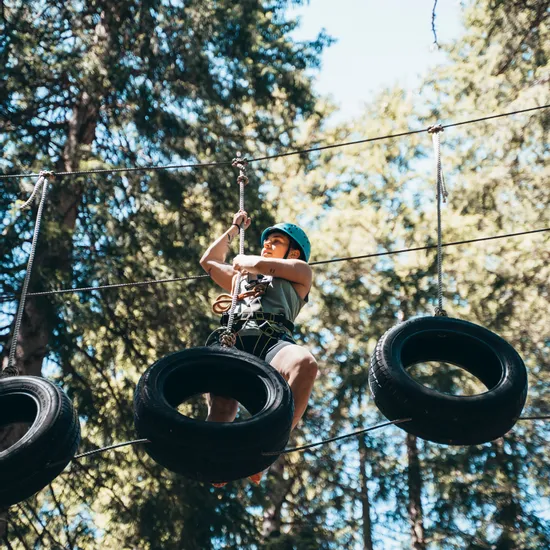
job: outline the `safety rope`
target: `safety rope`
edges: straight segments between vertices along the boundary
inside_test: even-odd
[[[13,376],[17,376],[19,372],[15,359],[18,340],[31,274],[35,254],[39,235],[42,216],[48,189],[48,177],[52,176],[52,172],[41,171],[30,198],[19,208],[26,208],[34,198],[40,187],[42,186],[42,194],[38,209],[31,247],[25,278],[23,284],[21,296],[16,316],[7,366],[0,374],[0,377]]]
[[[226,329],[222,333],[220,337],[221,344],[226,347],[233,347],[236,342],[236,334],[232,331],[235,315],[235,311],[240,289],[242,273],[238,271],[232,295],[232,300],[229,312],[229,317]],[[247,160],[241,157],[241,153],[237,153],[237,157],[232,162],[233,167],[238,168],[239,172],[237,179],[239,186],[239,211],[244,213],[244,188],[248,183],[248,178],[246,175]],[[247,220],[244,220],[239,227],[239,254],[244,255],[244,238],[245,230],[244,226]]]
[[[447,316],[447,312],[443,308],[443,293],[442,270],[442,232],[441,209],[441,201],[446,202],[448,194],[446,188],[442,171],[440,147],[440,133],[444,131],[441,125],[430,126],[428,131],[432,136],[435,158],[436,187],[437,187],[436,197],[437,207],[437,271],[438,283],[437,298],[438,304],[435,310],[435,316]]]
[[[191,280],[210,279],[208,274],[153,280],[141,281],[89,287],[81,287],[28,293],[27,296],[38,296],[95,291],[137,286],[143,286]],[[340,262],[366,259],[384,256],[388,256],[437,248],[437,245],[426,245],[426,246],[386,251],[355,256],[328,259],[309,263],[310,266],[315,266]],[[471,239],[446,243],[442,243],[442,247],[448,247],[500,239],[550,231],[550,227],[539,229]],[[10,294],[4,294],[0,296],[0,303],[14,300],[15,296]]]
[[[221,314],[229,311],[233,303],[233,296],[229,294],[219,294],[213,304],[212,309],[213,313],[217,314]],[[248,298],[257,298],[265,293],[265,289],[259,284],[251,290],[246,291],[242,293],[237,295],[237,300],[240,301],[244,300]]]
[[[402,137],[426,132],[429,128],[408,131],[352,141],[298,150],[250,159],[247,161],[250,163],[296,155],[299,155],[331,149]],[[158,166],[153,165],[141,167],[104,169],[67,172],[55,172],[54,176],[74,176],[109,173],[154,171],[187,168],[197,168],[219,166],[226,166],[230,164],[228,161],[181,164]],[[486,121],[503,117],[545,109],[550,107],[550,104],[522,109],[509,112],[486,116],[478,118],[442,125],[443,129]],[[21,173],[19,174],[1,174],[0,179],[11,178],[37,177],[40,174],[30,173]]]

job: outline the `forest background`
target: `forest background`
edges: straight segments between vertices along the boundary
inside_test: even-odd
[[[229,161],[238,150],[251,157],[355,139],[393,133],[550,103],[550,1],[484,0],[462,4],[464,35],[443,47],[449,60],[422,81],[417,95],[395,86],[380,91],[353,120],[326,126],[332,106],[312,92],[312,79],[331,38],[323,33],[311,41],[295,41],[290,36],[295,26],[285,0],[120,1],[84,0],[77,2],[15,0],[3,3],[0,43],[2,74],[0,93],[0,168],[3,174],[52,169],[56,172],[167,163]],[[260,487],[237,481],[220,490],[163,471],[139,448],[120,450],[71,464],[48,488],[0,516],[0,538],[9,549],[320,549],[540,549],[550,547],[549,428],[544,422],[521,422],[502,439],[473,447],[449,447],[428,443],[394,428],[280,458]],[[228,165],[183,170],[59,177],[52,180],[30,292],[199,274],[198,258],[210,242],[227,227],[238,204],[234,172]],[[218,322],[209,307],[218,290],[207,278],[188,282],[29,298],[19,341],[19,368],[26,374],[47,376],[65,388],[79,412],[83,435],[81,451],[133,438],[132,395],[140,374],[155,360],[176,349],[201,345]],[[261,228],[276,220],[294,220],[308,230],[315,260],[435,244],[433,150],[427,133],[252,164],[246,203],[254,222],[247,234],[248,251],[255,254]],[[321,367],[309,408],[291,443],[298,444],[368,426],[382,419],[368,395],[367,372],[370,355],[379,337],[399,320],[432,313],[436,295],[436,253],[427,251],[315,267],[311,302],[298,319],[300,342],[313,351]],[[443,163],[450,195],[444,210],[444,240],[451,241],[549,227],[549,110],[540,111],[449,129],[443,135]],[[445,306],[449,314],[490,328],[509,341],[525,359],[530,385],[525,414],[548,414],[550,330],[548,233],[444,249]],[[13,318],[25,270],[36,210],[19,212],[14,205],[32,189],[32,180],[3,179],[0,188],[1,359],[7,360]],[[454,393],[481,391],[475,380],[456,368],[425,364],[415,374],[419,380]],[[203,415],[205,403],[194,401],[192,414]]]

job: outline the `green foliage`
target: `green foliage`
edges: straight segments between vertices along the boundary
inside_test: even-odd
[[[285,19],[286,2],[208,2],[9,2],[0,47],[7,85],[0,90],[0,116],[8,122],[1,137],[0,165],[7,172],[52,167],[63,170],[169,162],[228,161],[238,148],[246,154],[274,153],[287,146],[332,143],[380,134],[548,103],[548,19],[540,16],[547,2],[481,1],[465,7],[466,35],[448,48],[450,63],[431,73],[417,95],[398,89],[382,90],[356,121],[329,130],[322,126],[326,106],[314,102],[308,75],[328,39],[322,35],[310,44],[295,44],[288,36],[296,23]],[[410,548],[410,471],[404,433],[395,427],[364,437],[364,472],[355,439],[280,458],[260,488],[233,482],[221,491],[174,476],[151,461],[139,448],[118,451],[74,464],[48,488],[10,514],[9,537],[12,548],[78,548],[202,549],[217,548],[363,548],[365,497],[369,497],[374,548]],[[235,175],[227,165],[202,169],[59,178],[53,182],[32,290],[140,280],[198,273],[198,258],[237,207]],[[306,227],[313,245],[312,261],[436,243],[433,151],[429,135],[418,135],[252,165],[246,201],[254,222],[246,237],[253,253],[263,225],[276,220],[296,221]],[[135,383],[148,364],[179,347],[201,345],[216,323],[208,307],[217,290],[205,279],[183,283],[58,296],[35,303],[49,332],[46,372],[66,387],[81,416],[85,438],[81,450],[134,438],[131,401]],[[293,435],[294,445],[376,424],[382,418],[368,398],[367,373],[370,356],[379,337],[398,320],[432,312],[436,297],[436,253],[428,251],[316,267],[311,302],[300,317],[301,342],[317,356],[321,371],[305,420]],[[549,547],[547,424],[521,421],[503,440],[463,449],[418,442],[426,549],[483,548],[537,549]],[[444,240],[449,241],[549,226],[548,111],[448,129],[442,136],[442,159],[450,196],[444,208]],[[546,233],[444,249],[444,305],[451,315],[487,326],[508,340],[524,358],[529,372],[528,414],[547,413],[549,260]],[[2,180],[1,293],[15,294],[21,284],[33,217],[8,210],[22,191],[15,180]],[[440,373],[440,383],[451,392],[464,382]],[[0,334],[4,354],[8,338],[6,328]],[[13,303],[8,303],[2,317],[13,315]]]
[[[52,168],[57,172],[166,163],[191,163],[215,160],[226,163],[209,169],[61,177],[52,182],[30,291],[152,279],[197,273],[199,257],[214,233],[226,226],[237,204],[235,173],[227,164],[239,149],[244,154],[274,152],[293,143],[296,123],[316,115],[310,75],[328,38],[322,34],[312,42],[296,43],[288,36],[297,23],[286,17],[287,1],[233,3],[228,1],[170,2],[124,0],[120,2],[5,2],[0,55],[5,77],[0,97],[0,118],[8,121],[0,138],[0,167],[7,173]],[[30,299],[21,342],[23,351],[38,344],[38,372],[47,353],[46,373],[62,384],[74,401],[84,425],[82,450],[133,438],[132,393],[141,372],[157,358],[177,348],[202,344],[216,323],[208,308],[214,289],[203,280],[186,283]],[[221,542],[248,547],[260,538],[257,518],[246,513],[247,498],[220,497],[212,488],[171,476],[139,451],[126,450],[73,465],[47,490],[23,505],[28,515],[10,514],[9,539],[16,547],[52,545],[93,548],[210,548]],[[7,295],[19,293],[34,216],[14,213],[2,216],[1,289]],[[0,211],[5,212],[27,187],[19,188],[19,180],[3,180]],[[270,222],[259,197],[249,197],[248,208],[258,221]],[[48,529],[33,543],[33,526],[42,515]],[[29,323],[42,327],[43,341],[37,342]],[[0,335],[4,356],[10,341],[5,328]],[[14,303],[6,303],[2,319],[12,316]]]

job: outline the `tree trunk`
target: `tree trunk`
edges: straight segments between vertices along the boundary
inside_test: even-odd
[[[508,454],[504,446],[504,440],[501,438],[494,442],[496,450],[496,456],[499,466],[499,470],[506,474],[508,483],[502,487],[500,497],[497,502],[499,507],[496,513],[496,523],[503,530],[495,546],[495,550],[519,550],[518,535],[523,532],[522,519],[523,512],[520,501],[519,491],[517,487],[517,482],[519,473],[514,454]],[[508,441],[512,446],[514,441],[510,437]]]
[[[363,548],[366,550],[373,550],[372,535],[372,524],[370,510],[370,503],[368,491],[368,477],[366,465],[367,463],[367,448],[364,437],[359,437],[359,444],[360,470],[361,494],[362,516]]]
[[[270,494],[269,505],[264,511],[263,519],[262,534],[264,541],[278,537],[281,532],[281,526],[282,522],[281,513],[283,504],[287,493],[290,487],[289,483],[283,477],[285,462],[284,456],[282,456],[270,467],[269,474],[273,479],[274,484],[270,488]]]
[[[426,546],[423,522],[423,513],[421,499],[422,484],[416,436],[407,433],[406,439],[408,462],[408,479],[409,499],[408,508],[411,525],[411,535],[412,543],[411,547],[415,550],[426,550]]]

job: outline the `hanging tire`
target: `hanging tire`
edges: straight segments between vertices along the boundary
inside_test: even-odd
[[[151,440],[143,447],[156,462],[174,472],[199,481],[218,482],[240,479],[265,469],[276,460],[278,456],[265,456],[261,453],[284,450],[289,437],[294,410],[291,391],[283,377],[271,366],[253,355],[237,350],[218,347],[199,347],[179,351],[160,359],[145,372],[138,383],[134,398],[134,418],[139,437]],[[232,397],[245,406],[252,416],[248,419],[236,422],[208,422],[184,416],[177,411],[177,406],[192,396],[209,392],[221,396]]]
[[[423,317],[409,320],[394,327],[385,333],[379,341],[372,357],[369,372],[369,386],[375,402],[382,413],[390,420],[405,418],[413,419],[399,425],[405,431],[433,442],[456,445],[473,445],[491,441],[502,436],[512,428],[521,414],[527,395],[527,373],[522,359],[510,344],[486,328],[461,320],[443,317]],[[471,396],[453,396],[430,389],[414,380],[406,371],[412,365],[428,361],[443,361],[459,366],[479,379],[487,388],[486,392]]]
[[[0,508],[10,506],[28,498],[42,489],[54,480],[72,459],[77,449],[80,439],[80,428],[77,416],[70,400],[60,388],[43,378],[30,376],[18,376],[0,379],[0,428],[12,423],[25,422],[31,423],[27,432],[11,446],[0,452]]]

